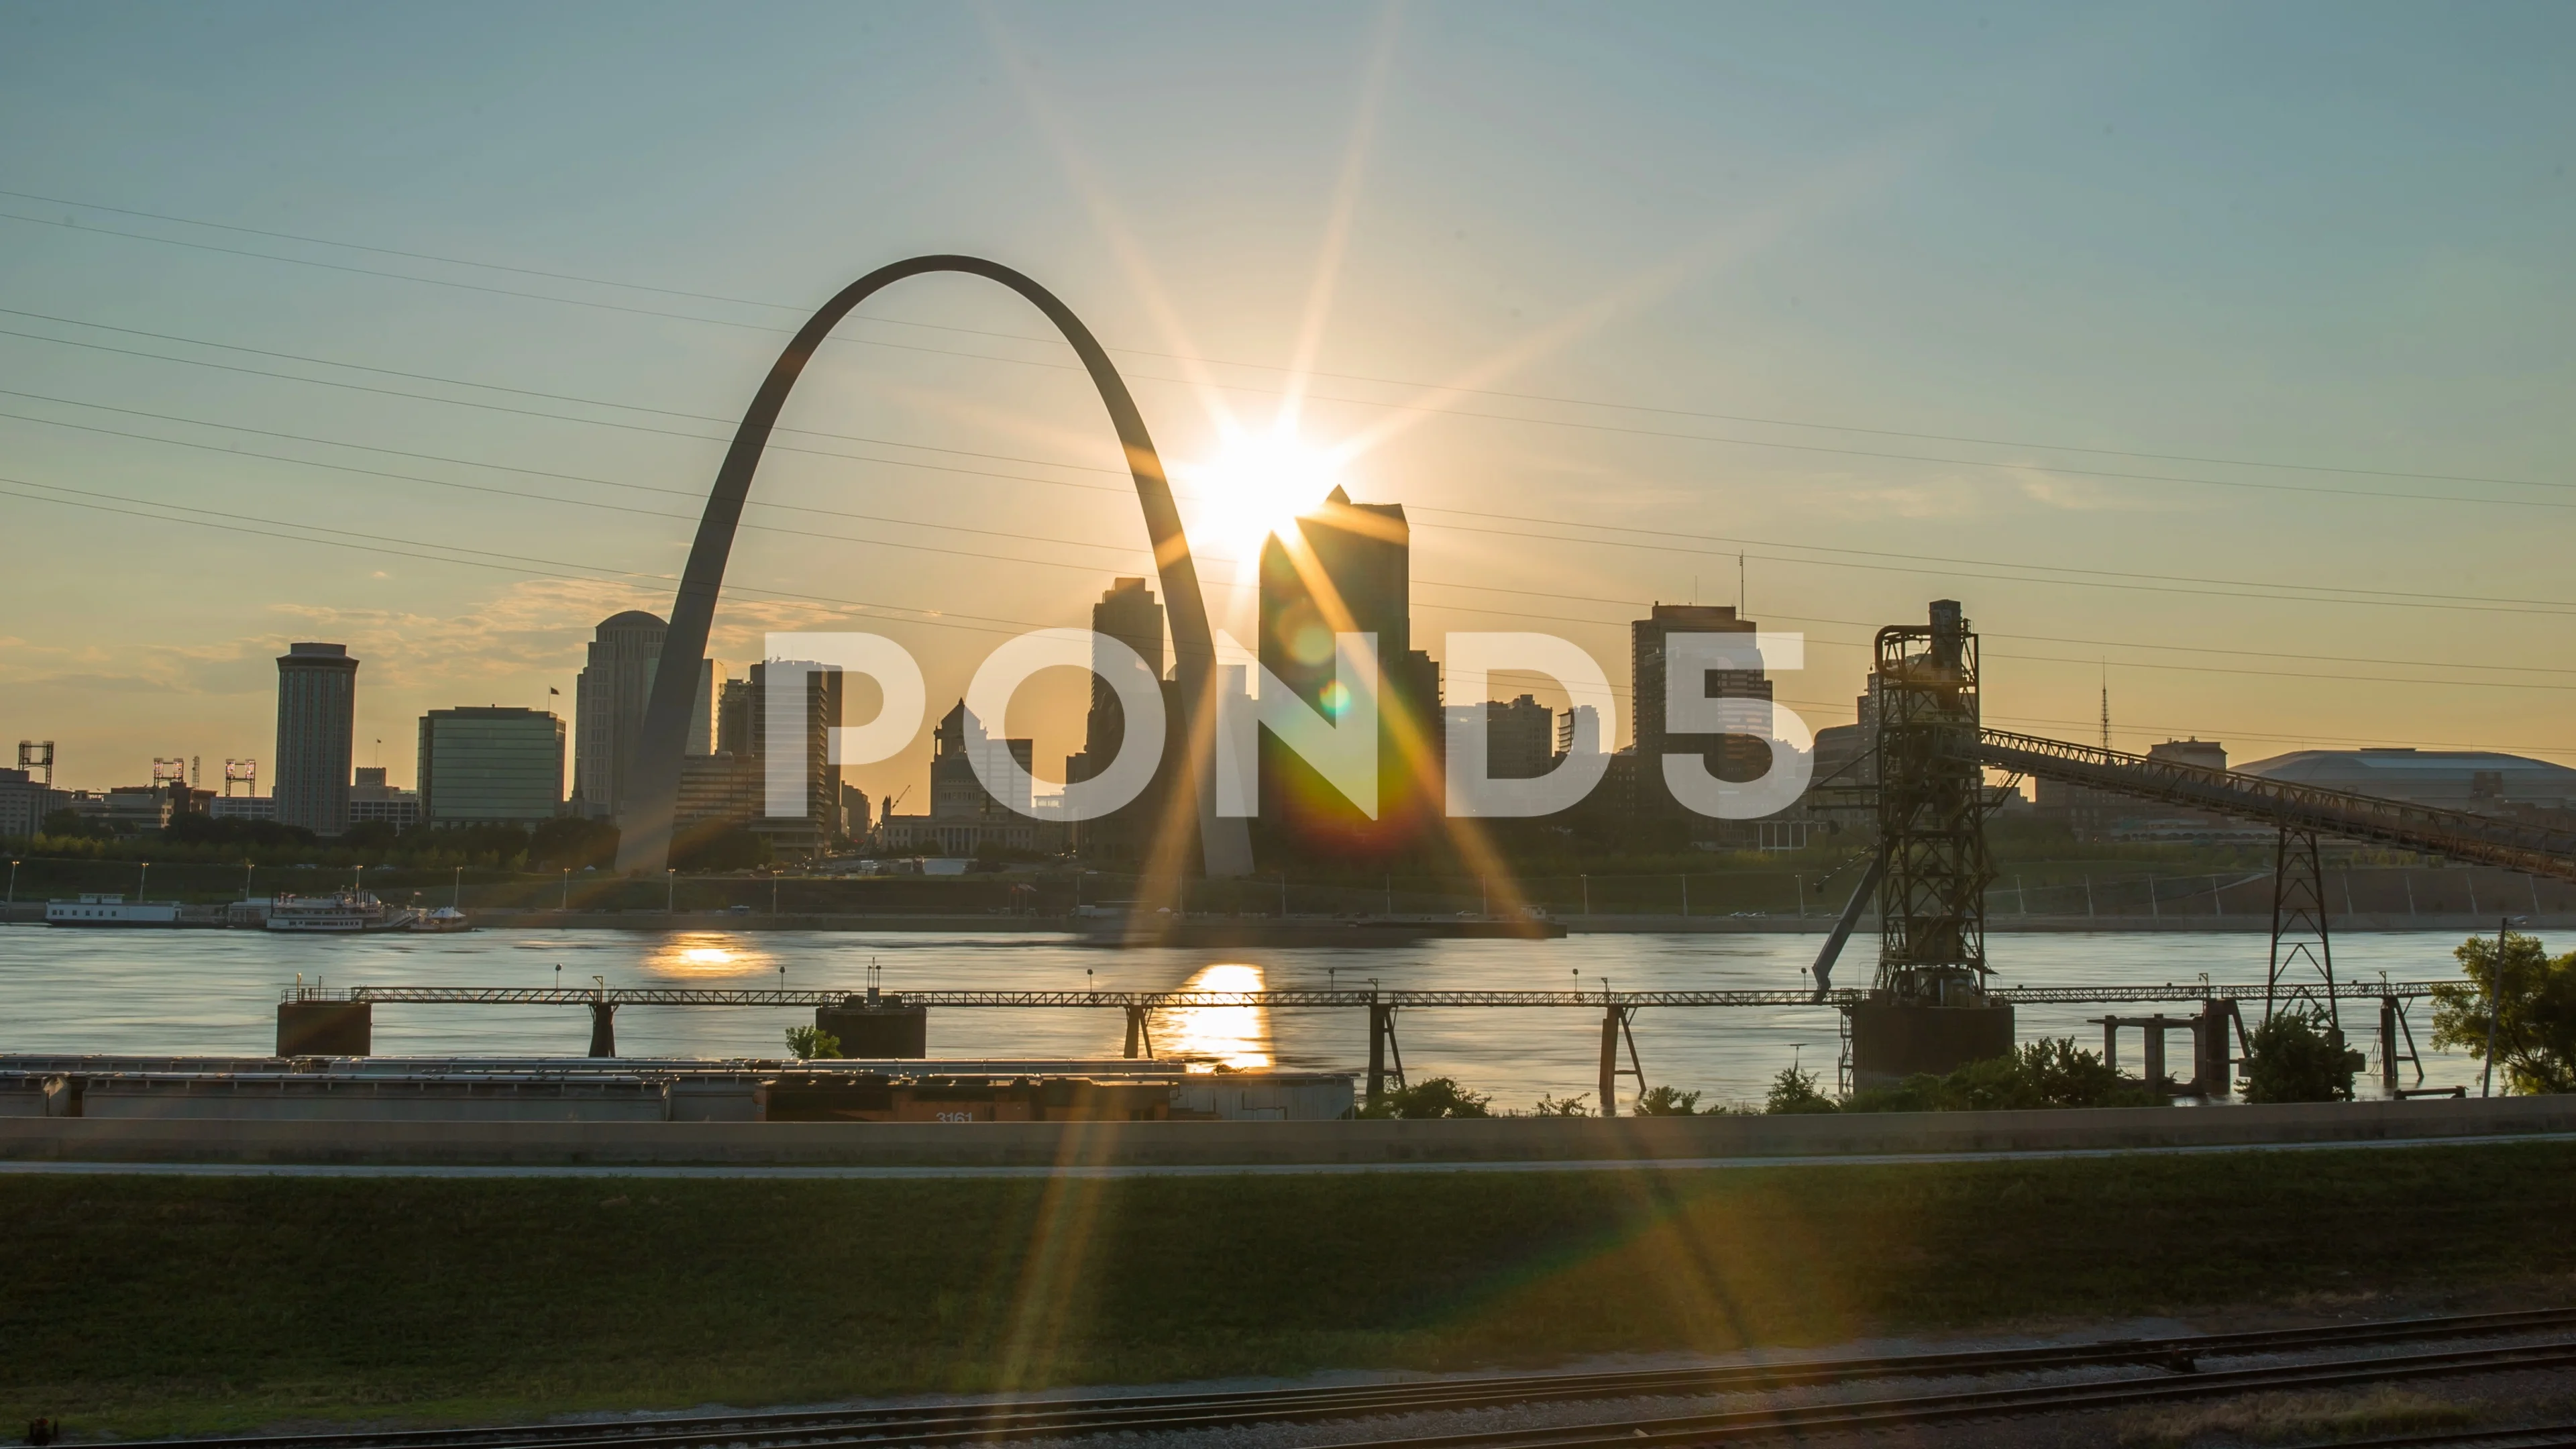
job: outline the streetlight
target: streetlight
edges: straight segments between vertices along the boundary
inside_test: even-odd
[[[10,877],[8,886],[7,899],[9,904],[14,905],[15,882],[17,877],[20,860],[13,859],[10,863]]]
[[[666,867],[666,915],[675,913],[676,883],[676,869]]]
[[[561,910],[568,913],[569,905],[569,866],[562,869],[562,891]]]
[[[2505,959],[2507,926],[2522,918],[2506,917],[2500,919],[2496,951],[2487,991],[2489,1020],[2487,1029],[2481,1089],[2481,1098],[2491,1097],[2493,1069],[2497,1038],[2497,1029],[2501,1011],[2501,990]]]
[[[460,864],[455,869],[452,900],[452,908],[461,910],[461,874],[462,868]]]
[[[140,865],[140,871],[138,883],[138,901],[148,895],[148,879],[149,861],[142,861]]]

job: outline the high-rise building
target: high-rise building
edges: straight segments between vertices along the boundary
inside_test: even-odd
[[[1634,691],[1638,810],[1650,819],[1688,822],[1694,837],[1716,838],[1722,827],[1684,808],[1672,795],[1663,775],[1663,755],[1698,755],[1711,775],[1723,780],[1743,782],[1761,778],[1770,769],[1770,748],[1764,740],[1748,735],[1669,732],[1667,725],[1668,641],[1675,636],[1697,633],[1757,635],[1757,623],[1738,617],[1735,607],[1655,604],[1648,618],[1632,622],[1632,678]],[[1773,684],[1757,669],[1708,669],[1698,698],[1772,700]]]
[[[1174,692],[1163,680],[1165,612],[1142,577],[1117,577],[1092,609],[1092,630],[1133,648],[1164,690],[1166,735],[1160,766],[1146,790],[1114,812],[1075,824],[1078,849],[1097,858],[1132,862],[1143,859],[1153,845],[1155,832],[1169,824],[1186,830],[1192,823],[1167,821],[1168,790],[1187,767]],[[1125,745],[1124,706],[1104,674],[1109,662],[1096,653],[1083,751],[1065,760],[1067,783],[1089,780],[1108,769]]]
[[[1356,505],[1337,487],[1322,506],[1294,521],[1288,538],[1275,534],[1264,542],[1260,560],[1259,660],[1289,691],[1329,716],[1338,708],[1336,633],[1373,633],[1381,668],[1377,819],[1373,823],[1311,767],[1265,732],[1260,745],[1262,833],[1274,839],[1295,838],[1312,847],[1389,849],[1411,840],[1436,817],[1443,742],[1437,665],[1412,646],[1409,619],[1409,526],[1401,505]]]
[[[819,848],[836,832],[840,813],[841,767],[828,761],[829,729],[841,724],[845,677],[840,669],[801,661],[769,661],[750,665],[743,757],[756,762],[761,773],[763,813],[752,821],[752,828],[770,840],[774,850],[810,852]],[[797,743],[804,809],[795,815],[773,815],[767,796],[767,772],[777,764],[771,759],[772,710],[784,696],[773,685],[791,671],[802,677],[803,717],[791,730]]]
[[[746,757],[751,753],[752,687],[750,679],[724,678],[717,687],[716,730],[715,753]]]
[[[417,780],[424,817],[436,825],[503,824],[531,827],[562,813],[565,727],[555,714],[517,706],[468,707],[429,711],[419,721]]]
[[[1489,701],[1485,705],[1487,715],[1489,775],[1495,779],[1528,779],[1545,775],[1554,767],[1557,730],[1555,713],[1535,700],[1534,695],[1524,694],[1509,702]]]
[[[1153,678],[1160,681],[1164,672],[1164,611],[1143,577],[1117,577],[1092,610],[1092,630],[1126,645],[1142,658]],[[1108,661],[1095,656],[1090,706],[1086,721],[1084,753],[1102,769],[1115,757],[1124,738],[1123,705],[1105,674]]]
[[[715,752],[715,712],[719,688],[718,682],[724,678],[721,660],[701,659],[698,682],[690,713],[687,738],[684,744],[684,756],[705,756]]]
[[[40,830],[46,817],[56,811],[69,808],[70,794],[33,778],[33,772],[23,769],[0,769],[0,837],[32,836]]]
[[[274,784],[275,818],[281,824],[301,827],[326,836],[338,836],[348,827],[353,755],[355,677],[360,663],[339,643],[298,642],[276,660],[279,674]]]
[[[645,715],[666,631],[665,621],[649,612],[630,610],[612,616],[598,624],[576,690],[575,792],[581,815],[614,820],[630,799]]]

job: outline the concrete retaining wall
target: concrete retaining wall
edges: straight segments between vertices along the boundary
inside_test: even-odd
[[[2576,1096],[2247,1107],[1813,1116],[1349,1122],[891,1123],[563,1123],[155,1121],[0,1117],[0,1159],[418,1164],[1037,1166],[1064,1165],[1307,1165],[1455,1162],[1601,1162],[1934,1153],[2389,1141],[2576,1132]]]

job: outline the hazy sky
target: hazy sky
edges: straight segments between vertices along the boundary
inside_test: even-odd
[[[1627,680],[1625,622],[1653,599],[1734,602],[1740,551],[1754,617],[1810,635],[1809,668],[1778,688],[1817,726],[1849,720],[1870,631],[1955,595],[1985,635],[1990,721],[2090,739],[2106,669],[2118,744],[2214,735],[2241,761],[2312,744],[2490,745],[2572,761],[2569,541],[2575,520],[2575,11],[2565,6],[822,6],[147,6],[87,3],[0,12],[0,735],[57,739],[68,785],[139,782],[153,755],[270,756],[275,656],[290,639],[342,640],[361,659],[358,757],[407,782],[424,708],[569,700],[591,624],[668,596],[730,424],[800,314],[866,269],[920,251],[970,251],[1018,266],[1057,290],[1115,350],[1177,475],[1212,583],[1253,546],[1210,463],[1230,432],[1266,435],[1306,367],[1300,435],[1344,464],[1353,496],[1414,510],[1417,640],[1464,628],[1562,631]],[[1141,525],[1099,405],[1035,313],[987,283],[932,278],[874,301],[808,373],[757,484],[712,650],[741,670],[764,628],[876,628],[921,654],[936,716],[1005,633],[1078,622],[1112,574],[1145,572]],[[1042,774],[1078,742],[1080,681],[1028,690],[1009,728],[1038,735]],[[928,726],[909,756],[861,776],[877,792],[924,775]],[[1241,593],[1211,603],[1245,633]]]

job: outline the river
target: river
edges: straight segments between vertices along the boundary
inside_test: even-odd
[[[1555,941],[1442,941],[1389,949],[1102,950],[1050,936],[810,932],[483,930],[451,936],[286,937],[239,931],[79,930],[0,928],[0,1052],[262,1054],[272,1049],[278,992],[288,984],[533,986],[676,985],[858,989],[875,963],[886,989],[1253,989],[1365,985],[1413,989],[1753,989],[1800,988],[1818,938],[1798,935],[1578,935]],[[1596,1090],[1599,1014],[1571,1009],[1419,1009],[1398,1017],[1399,1047],[1412,1078],[1448,1074],[1505,1109]],[[1779,1068],[1800,1061],[1830,1086],[1839,1043],[1831,1008],[1641,1010],[1633,1029],[1648,1081],[1703,1092],[1708,1103],[1756,1102]],[[1994,935],[1989,952],[2001,984],[2104,985],[2261,981],[2268,938],[2257,934],[2102,933]],[[1355,1071],[1364,1065],[1367,1028],[1359,1010],[1268,1012],[1246,1008],[1173,1014],[1154,1028],[1161,1053],[1207,1062]],[[578,1054],[587,1045],[588,1017],[575,1008],[379,1006],[373,1040],[380,1055]],[[931,1052],[942,1057],[1074,1057],[1118,1054],[1124,1017],[1114,1010],[948,1009],[931,1013]],[[811,1017],[791,1009],[627,1007],[616,1020],[620,1051],[633,1056],[777,1056],[784,1028]],[[2338,977],[2347,981],[2456,979],[2457,932],[2382,932],[2341,936],[2333,943]],[[2103,1006],[2021,1006],[2020,1036],[2065,1035],[2098,1050]],[[2428,1002],[2409,1013],[2429,1086],[2476,1085],[2478,1063],[2464,1055],[2433,1052]],[[2347,1033],[2376,1056],[2376,1003],[2345,1003]],[[1837,975],[1866,983],[1870,942],[1857,939]],[[2137,1071],[2138,1035],[2124,1034],[2124,1066]],[[2187,1038],[2175,1036],[2175,1069],[2187,1072]]]

